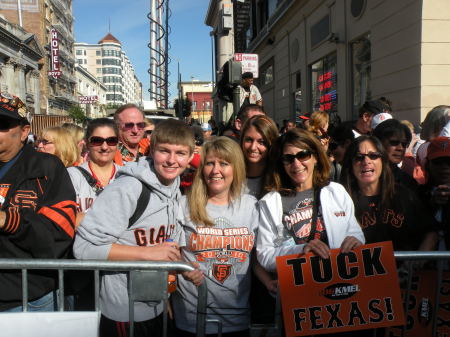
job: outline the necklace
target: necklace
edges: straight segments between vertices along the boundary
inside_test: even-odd
[[[93,177],[96,181],[96,187],[99,189],[103,189],[104,187],[92,168],[91,164],[91,160],[90,162],[89,160],[88,165]],[[116,169],[114,164],[113,163],[112,171],[111,175],[108,181],[108,184],[114,176],[116,172]]]

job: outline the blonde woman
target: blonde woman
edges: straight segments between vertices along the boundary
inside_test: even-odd
[[[85,132],[83,128],[75,124],[71,123],[65,123],[61,126],[66,129],[70,132],[74,139],[78,148],[80,153],[80,157],[77,161],[76,166],[80,165],[86,161],[88,156],[88,152],[86,147],[85,136]]]
[[[182,229],[181,245],[183,259],[190,261],[199,268],[197,271],[183,274],[186,279],[180,277],[177,290],[173,297],[173,304],[176,325],[179,330],[176,336],[195,336],[196,323],[197,291],[195,286],[202,282],[203,277],[208,286],[208,319],[215,319],[221,321],[223,336],[248,336],[249,317],[250,269],[250,255],[255,242],[258,222],[258,213],[256,209],[256,199],[252,196],[243,193],[245,181],[245,165],[243,156],[238,144],[227,137],[218,137],[206,143],[202,147],[201,161],[188,196],[183,198],[181,202],[182,215],[178,218]],[[218,331],[217,324],[207,323],[206,333],[215,335]]]
[[[329,140],[330,138],[328,134],[329,120],[329,114],[324,111],[317,111],[312,113],[307,130],[313,133],[320,141],[326,151],[328,150]]]
[[[77,162],[80,156],[80,153],[76,143],[71,133],[66,129],[62,127],[51,127],[45,129],[41,132],[37,142],[37,151],[52,154],[58,157],[63,163],[65,167],[74,166]]]

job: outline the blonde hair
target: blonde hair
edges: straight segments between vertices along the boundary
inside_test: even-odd
[[[242,193],[246,178],[244,157],[237,143],[233,140],[227,137],[217,137],[210,141],[206,142],[202,148],[201,157],[201,161],[194,178],[193,183],[187,197],[189,207],[190,217],[193,222],[199,225],[214,226],[213,222],[209,217],[206,210],[206,206],[209,198],[207,185],[203,175],[203,170],[208,156],[213,155],[229,163],[233,170],[233,180],[230,187],[229,194],[229,203],[239,199]]]
[[[79,149],[72,134],[66,128],[60,127],[51,127],[45,129],[41,131],[39,138],[46,139],[54,143],[55,149],[55,154],[63,163],[65,167],[69,167],[74,165],[80,157]]]
[[[321,135],[325,132],[325,126],[330,123],[329,122],[329,115],[327,112],[323,111],[317,111],[312,113],[310,119],[308,127],[308,131],[320,136]]]

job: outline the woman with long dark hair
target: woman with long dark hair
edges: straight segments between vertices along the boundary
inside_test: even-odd
[[[276,271],[275,256],[303,253],[311,251],[325,258],[329,258],[329,249],[340,248],[345,253],[363,244],[365,240],[361,229],[354,216],[353,201],[340,184],[329,182],[330,164],[322,145],[316,137],[310,132],[298,129],[294,129],[281,136],[272,149],[271,158],[271,169],[266,190],[271,191],[260,200],[260,225],[258,233],[257,250],[258,260],[267,271]]]
[[[368,136],[359,136],[347,149],[343,164],[341,175],[341,182],[353,199],[355,206],[355,213],[364,233],[367,244],[371,243],[391,240],[395,250],[403,250],[432,249],[435,239],[434,228],[434,221],[430,213],[415,194],[401,184],[395,182],[388,156],[381,142],[376,137]]]

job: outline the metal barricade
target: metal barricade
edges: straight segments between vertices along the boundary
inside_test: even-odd
[[[130,336],[133,337],[134,333],[134,326],[133,322],[134,312],[133,300],[139,301],[164,300],[164,306],[163,318],[164,322],[164,337],[167,333],[167,301],[168,297],[167,288],[167,279],[168,271],[175,271],[179,272],[188,271],[192,271],[195,269],[191,265],[185,262],[134,261],[77,260],[50,259],[0,259],[0,270],[22,270],[22,304],[23,312],[28,312],[28,270],[58,270],[58,311],[64,311],[64,271],[70,270],[85,271],[94,271],[94,282],[95,296],[94,303],[95,311],[99,311],[99,297],[100,271],[126,272],[130,272],[129,297],[130,295]],[[205,281],[198,288],[197,327],[197,337],[205,337],[206,319],[207,287]],[[158,287],[153,289],[149,297],[142,288],[145,284],[148,289],[148,280],[156,280]],[[137,295],[132,292],[138,292]]]

